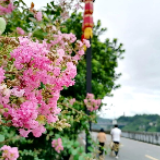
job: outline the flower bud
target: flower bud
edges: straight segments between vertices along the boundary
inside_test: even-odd
[[[0,109],[3,109],[4,108],[1,104],[0,107]]]
[[[14,46],[18,46],[19,45],[18,41],[15,40],[17,39],[11,39],[10,44]]]
[[[5,31],[6,27],[6,22],[4,18],[2,17],[0,17],[0,35]]]
[[[4,111],[7,112],[10,110],[7,108],[5,108]]]

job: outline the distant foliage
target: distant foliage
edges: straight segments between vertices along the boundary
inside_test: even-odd
[[[150,115],[145,114],[141,115],[136,115],[132,117],[127,117],[123,116],[119,117],[117,121],[120,123],[123,122],[127,123],[127,125],[123,127],[122,126],[122,130],[127,131],[138,131],[155,132],[159,132],[160,130],[160,116],[156,114]]]

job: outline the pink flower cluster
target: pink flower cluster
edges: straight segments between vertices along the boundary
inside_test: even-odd
[[[79,0],[73,0],[75,1],[69,0],[59,0],[59,6],[60,6],[62,10],[61,17],[62,20],[65,20],[69,18],[69,13],[71,10],[76,11],[81,8],[82,10],[83,8],[81,5],[81,1]]]
[[[20,35],[24,35],[25,33],[25,32],[22,28],[18,27],[16,29],[18,34]]]
[[[73,105],[75,103],[76,99],[74,98],[69,100],[70,105]]]
[[[101,99],[96,99],[98,100],[94,99],[94,95],[90,93],[87,93],[86,99],[84,99],[84,102],[86,106],[89,111],[93,111],[98,109],[101,103]]]
[[[39,137],[46,131],[45,126],[46,123],[55,123],[58,119],[58,115],[61,110],[57,106],[57,102],[60,96],[60,92],[64,86],[68,87],[74,85],[74,79],[77,73],[77,69],[74,62],[79,60],[83,54],[79,54],[79,52],[83,52],[83,43],[79,41],[76,42],[76,47],[75,49],[77,52],[74,57],[71,56],[72,50],[70,46],[76,41],[76,37],[72,34],[66,34],[58,33],[58,35],[53,35],[54,39],[48,43],[44,40],[41,44],[39,41],[33,42],[28,38],[24,38],[20,37],[19,40],[20,45],[10,53],[12,58],[14,62],[14,70],[16,69],[18,73],[14,80],[10,80],[14,82],[10,90],[4,82],[5,76],[4,77],[5,72],[3,68],[0,68],[0,105],[9,110],[3,114],[4,118],[11,120],[13,126],[19,128],[20,135],[26,138],[31,131],[35,137]],[[80,57],[75,61],[75,56]]]
[[[56,149],[55,150],[59,153],[60,153],[60,151],[64,149],[63,147],[61,138],[56,139],[58,140],[53,140],[52,143],[52,147]]]
[[[5,79],[5,75],[4,77],[5,73],[5,72],[3,68],[1,66],[0,69],[0,83],[3,83],[1,82]]]
[[[42,21],[42,12],[38,11],[40,12],[36,12],[34,15],[34,17],[35,17],[37,21]]]
[[[17,147],[13,147],[11,148],[10,146],[4,145],[3,148],[2,146],[0,150],[3,151],[2,156],[3,159],[8,160],[17,160],[19,156],[18,150]]]
[[[6,14],[11,13],[14,9],[15,8],[12,1],[11,0],[9,4],[8,5],[6,1],[8,0],[0,0],[0,15],[2,15]]]
[[[63,34],[60,32],[59,31],[57,35],[54,35],[54,40],[51,40],[49,45],[47,46],[50,48],[51,48],[56,45],[61,46],[61,47],[58,53],[59,55],[59,60],[57,60],[57,64],[58,62],[62,57],[66,58],[70,58],[75,61],[79,61],[84,54],[85,54],[83,48],[84,44],[85,45],[88,47],[86,48],[90,47],[90,42],[87,40],[85,40],[82,42],[78,40],[76,41],[76,37],[75,36],[75,35],[71,33],[69,34]],[[68,45],[69,47],[72,43],[76,42],[76,45],[75,50],[77,50],[76,54],[73,57],[67,56],[64,54],[63,50],[67,51],[71,56],[72,50],[70,49],[68,49]]]
[[[11,90],[7,88],[7,85],[3,84],[1,84],[0,87],[0,103],[2,106],[3,104],[5,108],[9,102],[9,98],[11,93]]]

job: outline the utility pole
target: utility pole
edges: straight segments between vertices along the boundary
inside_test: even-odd
[[[96,0],[82,0],[82,2],[85,2],[83,21],[82,30],[83,30],[82,41],[83,39],[87,39],[90,41],[90,45],[91,43],[91,38],[93,37],[93,33],[92,30],[94,25],[93,20],[93,2]],[[91,84],[92,76],[92,68],[91,64],[92,56],[92,49],[91,45],[89,46],[91,47],[87,48],[86,53],[86,60],[87,66],[86,71],[87,69],[86,78],[86,96],[87,94],[88,93],[92,93],[92,88]],[[86,132],[86,153],[90,153],[89,148],[91,145],[89,142],[89,134],[90,133]],[[89,122],[89,131],[91,131],[91,122]],[[86,108],[86,114],[88,115],[90,114],[88,110]]]
[[[86,81],[86,93],[92,93],[92,87],[91,83],[92,77],[92,66],[91,62],[92,58],[92,47],[90,46],[91,47],[87,49],[86,54],[87,67],[86,70],[87,68]],[[86,133],[86,153],[87,153],[91,152],[89,150],[89,148],[91,145],[89,142],[89,133]],[[91,121],[89,121],[89,131],[91,131]],[[88,110],[86,108],[86,114],[88,115],[90,114]],[[91,44],[91,40],[90,38],[90,42]]]

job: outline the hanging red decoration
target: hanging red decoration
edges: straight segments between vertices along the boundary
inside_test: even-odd
[[[92,2],[94,1],[92,0],[85,0],[85,2],[91,1]]]
[[[84,33],[81,37],[81,38],[82,43],[84,38]]]
[[[90,14],[85,14],[83,18],[82,30],[84,31],[85,28],[89,27],[93,28],[94,25],[93,20],[93,16]]]
[[[85,4],[85,9],[84,14],[93,14],[93,1],[86,1]]]
[[[93,20],[93,15],[92,17],[93,11],[93,4],[94,0],[82,0],[82,2],[85,2],[85,7],[83,19],[82,30],[83,30],[83,34],[81,38],[82,42],[83,40],[84,39],[89,39],[93,37],[93,33],[92,29],[94,25]]]

